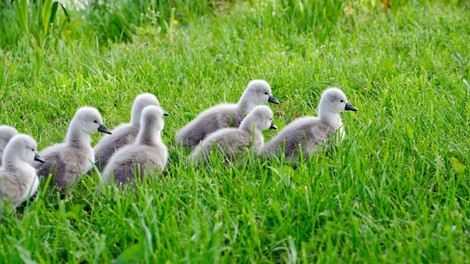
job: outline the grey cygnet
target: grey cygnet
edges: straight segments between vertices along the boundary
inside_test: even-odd
[[[3,212],[4,203],[15,208],[35,194],[39,187],[39,180],[35,169],[32,165],[33,161],[44,162],[37,153],[37,144],[35,140],[28,135],[22,134],[18,134],[11,139],[6,148],[3,158],[3,164],[0,168],[0,212]]]
[[[265,145],[263,151],[265,156],[277,156],[284,155],[287,159],[295,161],[298,159],[300,149],[305,157],[313,154],[319,145],[324,144],[338,129],[341,139],[344,135],[340,113],[346,111],[357,111],[357,108],[348,102],[345,94],[339,88],[329,88],[322,93],[319,105],[319,110],[318,117],[305,117],[296,119],[279,132],[272,140]]]
[[[131,144],[134,142],[141,126],[140,121],[143,109],[150,105],[159,106],[159,102],[153,94],[145,93],[137,96],[134,101],[131,114],[131,123],[122,124],[112,130],[112,135],[105,135],[94,148],[96,164],[97,168],[101,171],[107,164],[112,155],[119,149],[126,145]]]
[[[110,134],[112,133],[102,123],[102,118],[98,110],[92,107],[81,107],[76,113],[70,124],[64,143],[54,145],[46,148],[39,153],[47,161],[44,163],[35,162],[33,166],[38,170],[38,176],[47,176],[52,175],[51,185],[59,189],[68,187],[77,181],[80,176],[92,168],[94,161],[94,152],[90,144],[90,135],[99,132]]]
[[[212,151],[216,150],[225,157],[232,161],[233,161],[242,156],[247,149],[253,148],[257,155],[261,152],[264,142],[262,131],[269,128],[273,129],[277,129],[273,122],[273,113],[268,106],[258,106],[244,118],[239,128],[227,128],[221,129],[207,136],[195,149],[191,155],[191,158],[198,163],[207,161]]]
[[[192,121],[180,130],[176,135],[176,143],[186,147],[193,148],[209,134],[218,130],[218,129],[230,127],[238,127],[247,114],[251,112],[258,104],[264,104],[268,102],[279,104],[279,102],[272,94],[270,85],[265,80],[253,80],[248,85],[237,104],[221,104],[210,108],[201,113]]]
[[[151,175],[156,171],[162,171],[166,166],[168,159],[168,152],[167,148],[161,139],[161,132],[164,126],[163,116],[170,115],[159,107],[155,106],[148,106],[142,111],[141,122],[141,127],[134,144],[127,145],[120,149],[112,156],[104,170],[102,176],[105,182],[111,183],[113,178],[115,183],[120,184],[135,183],[136,177],[147,175]]]

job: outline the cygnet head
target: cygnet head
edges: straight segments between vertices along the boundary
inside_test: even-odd
[[[322,93],[319,105],[319,116],[322,113],[329,113],[338,114],[347,110],[353,111],[357,111],[357,108],[350,103],[348,101],[343,91],[337,88],[328,88]]]
[[[152,105],[155,106],[160,106],[159,103],[158,99],[152,94],[148,93],[144,93],[137,96],[134,101],[131,114],[131,124],[135,127],[139,127],[143,109],[148,106]]]
[[[249,119],[254,121],[252,121],[256,126],[257,128],[261,130],[272,129],[277,129],[273,122],[273,112],[268,106],[262,105],[259,106],[255,107],[251,113],[246,117]]]
[[[142,125],[146,126],[150,126],[154,128],[155,130],[159,131],[163,130],[164,126],[163,116],[168,116],[169,114],[168,112],[164,111],[161,107],[152,105],[144,108],[142,112],[141,120],[140,121]]]
[[[13,137],[18,134],[18,132],[15,128],[8,126],[0,126],[0,151],[1,151],[5,148],[7,144],[11,139]]]
[[[101,115],[97,109],[92,107],[83,107],[78,109],[71,123],[73,127],[72,129],[81,130],[88,134],[92,134],[98,132],[106,133],[111,134],[108,128],[102,124],[102,119]]]
[[[37,152],[37,143],[33,138],[28,135],[24,134],[19,134],[14,136],[8,144],[5,150],[3,160],[3,164],[7,164],[9,160],[19,160],[29,163],[27,164],[32,164],[35,160],[44,163],[44,160],[40,158]]]
[[[244,93],[243,97],[246,98],[256,104],[263,104],[269,102],[276,104],[279,104],[279,102],[273,95],[269,83],[263,80],[252,80],[248,85]]]

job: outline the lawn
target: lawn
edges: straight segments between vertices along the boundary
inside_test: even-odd
[[[51,27],[38,25],[37,5],[30,4],[30,22],[20,19],[21,1],[0,1],[0,123],[14,126],[20,131],[31,135],[39,142],[39,149],[64,140],[68,124],[79,106],[98,107],[108,128],[130,120],[130,109],[135,96],[143,92],[154,93],[168,113],[162,135],[170,151],[170,161],[165,171],[138,185],[135,190],[113,190],[103,195],[99,191],[99,172],[83,176],[67,196],[47,195],[44,179],[37,197],[4,217],[0,225],[0,263],[34,263],[67,262],[76,263],[187,262],[206,263],[217,262],[423,263],[469,263],[470,248],[470,5],[468,1],[390,1],[390,8],[384,12],[381,1],[328,0],[192,1],[104,1],[105,6],[95,2],[88,8],[76,10],[66,5],[67,15],[59,6]],[[297,117],[316,114],[320,93],[329,86],[341,87],[359,112],[342,114],[346,137],[341,143],[294,166],[281,160],[265,160],[253,157],[241,164],[228,164],[213,159],[211,163],[197,167],[188,160],[190,151],[174,146],[174,134],[204,109],[221,102],[236,102],[251,79],[263,79],[269,82],[280,105],[271,105],[275,124],[281,129]],[[277,131],[264,131],[267,142]],[[93,145],[102,136],[93,135]],[[22,25],[29,25],[27,35]]]

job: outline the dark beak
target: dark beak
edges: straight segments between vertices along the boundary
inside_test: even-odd
[[[274,96],[270,95],[268,101],[268,102],[276,104],[279,104],[280,103]]]
[[[108,134],[112,134],[110,130],[105,126],[102,124],[100,124],[99,128],[98,126],[98,131],[104,133]]]
[[[43,163],[45,163],[45,160],[43,159],[36,153],[34,159],[36,161]]]
[[[278,129],[276,125],[273,123],[271,123],[270,129],[278,130],[276,129]]]
[[[163,115],[165,116],[169,116],[171,114],[167,113],[169,112],[163,111]]]
[[[347,104],[346,102],[345,109],[346,110],[355,111],[359,110],[357,108],[348,102]]]

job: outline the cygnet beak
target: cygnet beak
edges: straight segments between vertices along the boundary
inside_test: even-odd
[[[43,163],[45,163],[45,160],[43,159],[36,153],[34,159],[36,161]]]
[[[278,129],[276,125],[273,123],[271,123],[270,129],[278,130],[276,129]]]
[[[163,115],[165,116],[169,116],[171,114],[167,113],[169,112],[163,111]]]
[[[352,103],[347,102],[345,106],[345,110],[356,111],[358,110],[356,107],[351,104]]]
[[[268,102],[276,104],[279,104],[280,103],[274,96],[270,95],[268,101]]]
[[[102,124],[100,124],[99,128],[98,126],[98,131],[104,133],[108,134],[112,134],[110,130],[105,126]]]

